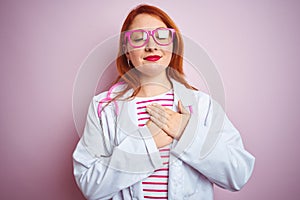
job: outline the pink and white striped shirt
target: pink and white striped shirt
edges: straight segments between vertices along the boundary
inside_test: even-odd
[[[170,145],[166,146],[161,148],[160,147],[159,152],[163,162],[163,167],[154,171],[155,172],[142,181],[142,185],[143,195],[144,199],[168,199],[168,183],[169,161]],[[135,102],[138,120],[138,126],[143,127],[150,118],[150,117],[146,110],[146,106],[149,104],[156,103],[171,109],[173,108],[174,96],[173,90],[171,90],[166,93],[152,97],[135,97]]]

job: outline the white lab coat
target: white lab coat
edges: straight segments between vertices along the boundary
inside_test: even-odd
[[[74,175],[77,183],[86,198],[91,200],[102,199],[124,200],[133,199],[143,199],[141,181],[150,175],[156,169],[162,167],[162,161],[158,150],[147,126],[141,127],[137,126],[133,101],[117,101],[116,104],[110,103],[102,112],[99,118],[97,112],[100,100],[107,97],[107,91],[94,97],[89,107],[86,124],[83,135],[78,144],[73,154],[74,168]],[[185,108],[191,111],[191,117],[180,139],[173,142],[170,152],[168,194],[168,199],[208,200],[213,200],[213,184],[232,191],[240,190],[249,179],[253,170],[255,158],[245,150],[239,133],[228,119],[220,106],[207,95],[199,91],[194,91],[186,88],[181,84],[172,80],[174,92],[174,109],[177,109],[177,101],[181,100]],[[132,95],[132,89],[125,94],[125,97]],[[119,86],[116,91],[123,87]]]

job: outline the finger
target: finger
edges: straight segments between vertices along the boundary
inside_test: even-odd
[[[173,109],[166,108],[165,107],[165,112],[169,115],[173,115],[174,113],[178,113],[172,110]]]
[[[149,105],[146,107],[146,111],[151,115],[155,115],[163,113],[164,111],[161,110],[161,109],[151,105]]]
[[[168,119],[168,117],[167,117],[165,112],[160,112],[160,110],[158,109],[156,109],[152,107],[147,107],[146,109],[147,111],[150,115],[151,116],[157,120],[161,121],[162,123],[166,123],[166,122]]]
[[[164,112],[165,111],[165,107],[162,106],[162,105],[155,103],[148,105],[147,107],[153,108],[154,109],[158,112]]]
[[[154,136],[158,135],[161,131],[162,129],[157,126],[152,120],[148,120],[146,123],[146,125],[150,131],[153,136]]]
[[[178,108],[180,113],[183,114],[189,114],[188,110],[184,108],[184,105],[183,107],[182,103],[180,99],[178,102]]]
[[[161,129],[165,131],[169,130],[168,129],[167,124],[162,122],[160,122],[162,121],[152,116],[150,116],[150,118],[153,122],[155,124]]]
[[[148,114],[151,114],[151,111],[161,115],[162,116],[167,117],[165,118],[169,117],[165,115],[169,114],[167,113],[165,107],[162,106],[158,104],[152,104],[147,106],[147,112],[149,109],[150,113]]]
[[[177,113],[172,110],[159,104],[154,103],[154,104],[149,105],[149,107],[156,109],[156,112],[165,113],[165,117],[168,119],[175,113]]]

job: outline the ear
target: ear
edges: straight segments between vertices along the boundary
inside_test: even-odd
[[[125,55],[127,53],[127,49],[125,44],[123,44],[122,47],[122,51]]]
[[[126,56],[128,60],[130,60],[130,56],[128,50],[127,51],[127,46],[124,44],[123,43],[122,50],[123,52]]]

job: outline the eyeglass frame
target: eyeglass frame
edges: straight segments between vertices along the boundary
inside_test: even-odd
[[[124,45],[128,41],[131,47],[135,48],[139,48],[144,46],[149,43],[150,37],[151,35],[156,44],[157,44],[161,46],[167,46],[171,44],[173,42],[174,38],[174,34],[176,31],[176,30],[172,28],[167,28],[161,27],[153,30],[147,30],[141,29],[129,30],[125,32],[124,41]],[[167,44],[161,44],[155,40],[154,33],[160,29],[164,30],[168,30],[171,31],[171,37],[172,37],[171,41]],[[133,45],[131,42],[130,36],[133,32],[137,32],[139,31],[143,31],[147,34],[147,38],[143,44],[138,46]]]

